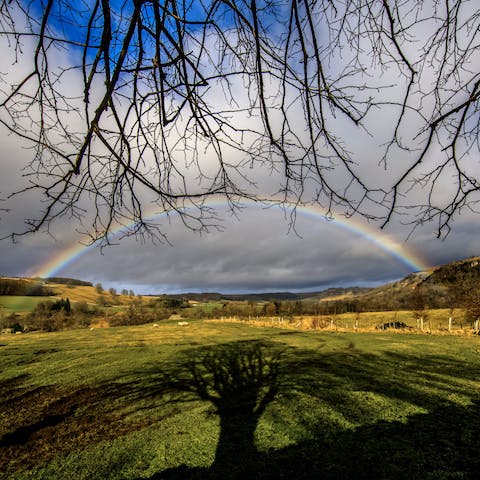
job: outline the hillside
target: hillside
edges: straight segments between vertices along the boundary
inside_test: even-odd
[[[357,295],[354,299],[361,305],[363,310],[386,310],[432,308],[447,308],[451,307],[452,298],[462,290],[471,287],[466,286],[466,282],[477,284],[480,282],[480,257],[472,257],[434,267],[426,271],[415,272],[396,282],[383,285],[373,289],[368,292]]]
[[[303,294],[303,299],[309,301],[332,301],[350,299],[359,296],[366,295],[371,292],[373,288],[356,287],[340,288],[330,288],[324,291],[305,294]]]
[[[243,294],[201,293],[181,293],[166,296],[177,298],[182,298],[198,302],[241,301],[261,302],[276,301],[340,302],[361,302],[364,310],[373,309],[371,310],[414,308],[415,298],[420,293],[432,308],[442,308],[446,306],[445,301],[447,289],[461,282],[467,276],[475,276],[480,282],[480,257],[472,257],[432,268],[426,271],[421,271],[412,273],[402,279],[373,288],[350,287],[346,288],[330,288],[322,291],[310,292],[274,292]]]
[[[453,285],[464,280],[466,276],[472,276],[480,280],[480,256],[477,256],[449,263],[436,268],[423,280],[422,285],[433,285],[437,284],[448,285]]]
[[[64,284],[48,283],[49,287],[53,289],[55,297],[66,298],[68,297],[72,302],[85,302],[89,304],[97,303],[99,296],[94,287],[90,286],[68,285]],[[116,295],[116,301],[122,304],[128,303],[128,297],[121,295]],[[111,296],[107,291],[102,294],[107,298]]]
[[[0,296],[6,301],[0,302],[0,306],[9,310],[20,311],[31,311],[38,302],[53,299],[67,298],[73,303],[85,303],[89,304],[108,303],[118,305],[125,305],[131,302],[131,297],[117,294],[113,296],[107,291],[103,292],[100,296],[93,285],[80,280],[56,278],[48,279],[7,277],[0,277]],[[18,297],[25,297],[24,303],[19,303]],[[105,298],[103,302],[98,299],[101,297]],[[15,304],[15,308],[10,307]]]
[[[197,302],[241,301],[261,302],[276,301],[300,301],[304,300],[313,301],[320,301],[325,299],[344,298],[349,298],[358,295],[364,294],[372,290],[371,288],[353,287],[346,288],[331,288],[322,291],[308,292],[271,292],[240,294],[228,294],[213,292],[195,293],[191,292],[166,295],[164,296],[175,298],[181,298]]]

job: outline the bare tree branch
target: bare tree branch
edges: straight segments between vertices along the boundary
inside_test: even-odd
[[[329,214],[359,215],[386,226],[399,214],[414,226],[436,221],[438,236],[447,234],[457,216],[466,208],[474,212],[479,201],[480,8],[468,0],[425,1],[351,0],[341,3],[323,0],[207,0],[196,3],[173,0],[87,0],[77,5],[64,0],[0,1],[0,38],[10,54],[12,72],[0,86],[0,126],[34,149],[24,175],[28,184],[13,191],[13,198],[36,191],[44,203],[42,212],[20,232],[4,232],[14,236],[47,228],[57,218],[67,215],[82,219],[93,240],[105,239],[122,224],[134,235],[163,236],[162,227],[148,220],[148,212],[176,212],[189,228],[202,230],[213,225],[208,198],[222,199],[234,210],[245,200],[272,200],[289,205],[317,203]]]

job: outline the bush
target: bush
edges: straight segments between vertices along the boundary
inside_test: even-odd
[[[129,305],[127,312],[119,312],[110,318],[109,322],[111,326],[120,326],[137,325],[156,322],[168,319],[173,313],[171,310],[157,306],[148,308],[141,304],[135,304],[133,303]]]
[[[388,322],[376,327],[378,329],[384,330],[391,329],[407,329],[411,328],[406,324],[402,322],[398,321],[393,321],[395,322]]]
[[[312,317],[311,327],[316,330],[317,329],[322,329],[326,328],[331,325],[331,320],[330,318],[326,319],[321,317]]]
[[[90,308],[86,302],[82,302],[71,307],[69,298],[53,302],[51,301],[39,303],[33,312],[24,317],[24,330],[30,330],[53,331],[85,327],[90,325],[92,317],[101,313],[100,309],[94,308]]]
[[[10,330],[11,333],[21,332],[23,331],[23,327],[19,322],[20,316],[16,314],[13,313],[7,316],[2,316],[0,320],[0,329],[4,330]]]

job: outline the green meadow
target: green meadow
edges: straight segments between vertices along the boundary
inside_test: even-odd
[[[47,301],[52,299],[44,296],[16,296],[2,295],[0,298],[0,313],[4,313],[8,314],[13,313],[21,313],[30,312],[34,310],[38,303]]]
[[[0,336],[0,479],[248,479],[252,478],[337,479],[475,479],[480,471],[480,336],[471,336],[360,332],[299,331],[234,323],[200,320],[181,326],[172,321],[140,326]]]

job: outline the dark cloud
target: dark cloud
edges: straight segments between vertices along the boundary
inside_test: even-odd
[[[280,211],[251,208],[241,214],[239,219],[226,219],[223,232],[213,232],[201,236],[186,229],[174,221],[169,228],[170,245],[157,245],[137,242],[133,239],[125,239],[118,245],[103,250],[103,254],[96,248],[88,250],[69,265],[54,273],[60,275],[71,276],[120,288],[133,288],[136,292],[151,293],[182,291],[207,291],[240,292],[286,290],[316,290],[333,286],[374,285],[403,277],[413,270],[379,245],[359,234],[316,217],[300,214],[297,219],[296,228],[298,235],[289,230],[288,225]],[[458,233],[445,241],[435,240],[429,232],[422,232],[407,244],[406,248],[432,264],[475,253],[475,229],[468,223]],[[54,258],[72,243],[57,242],[53,247],[44,237],[35,248],[35,240],[32,236],[28,241],[18,245],[0,244],[2,256],[2,273],[11,274],[33,271],[50,257]]]
[[[88,249],[70,264],[52,273],[103,283],[105,287],[132,288],[137,292],[148,293],[183,291],[207,291],[240,292],[286,290],[317,290],[334,286],[370,286],[400,278],[413,270],[387,250],[358,232],[323,220],[318,216],[299,214],[295,225],[297,234],[289,229],[289,225],[281,211],[272,209],[247,208],[237,219],[226,216],[223,232],[214,231],[204,235],[193,234],[174,219],[171,224],[165,226],[171,245],[138,242],[131,238],[122,240],[119,245],[104,249],[102,253],[96,248]],[[57,241],[46,235],[23,237],[17,245],[7,241],[0,243],[1,275],[24,275],[33,273],[76,243],[78,239],[67,222],[57,228]],[[456,223],[454,232],[444,240],[436,239],[430,226],[416,232],[402,247],[431,266],[478,254],[478,237],[477,216],[471,215],[460,218]],[[407,238],[408,229],[392,225],[386,233],[400,245]],[[378,230],[377,237],[384,238],[385,232]]]

